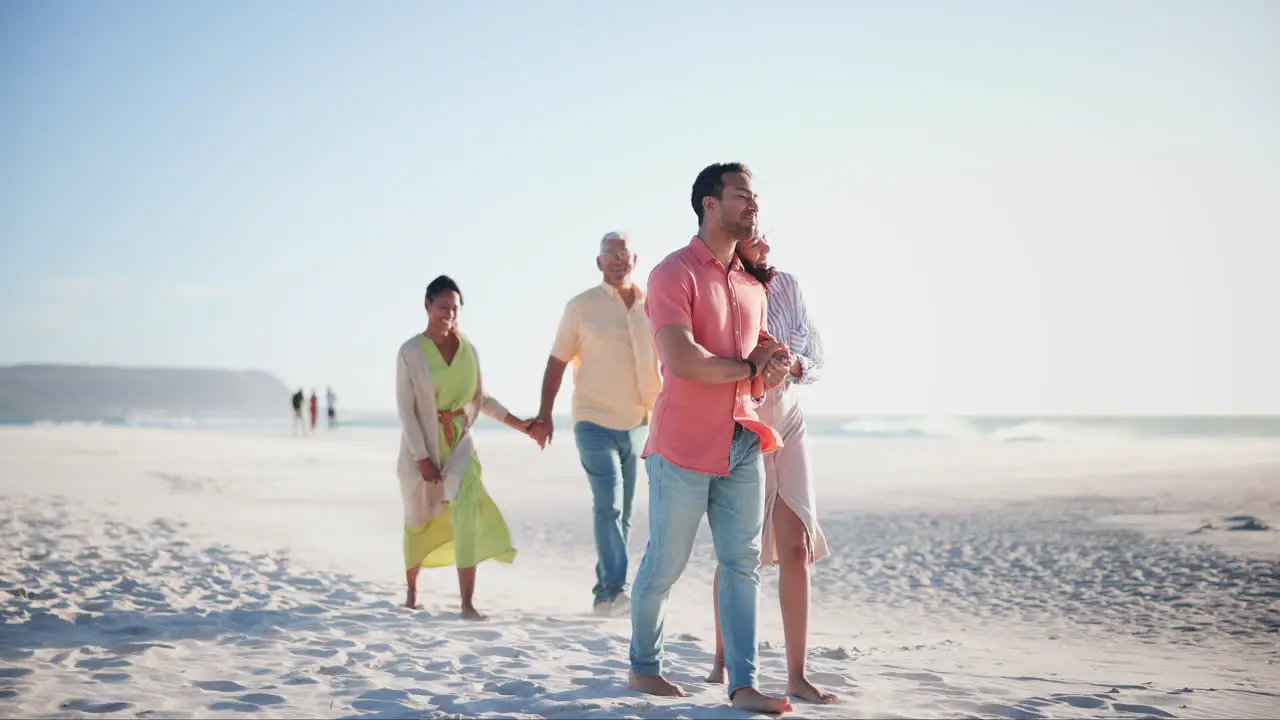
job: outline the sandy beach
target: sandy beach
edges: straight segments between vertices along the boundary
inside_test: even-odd
[[[0,570],[0,714],[9,717],[121,716],[126,717],[745,717],[728,706],[722,688],[703,684],[713,643],[710,591],[713,557],[705,523],[688,569],[672,594],[667,623],[667,669],[691,696],[672,700],[642,696],[625,688],[630,621],[590,615],[594,557],[587,486],[567,429],[545,453],[515,433],[487,430],[478,437],[486,484],[508,519],[519,553],[513,566],[481,565],[476,603],[493,618],[485,624],[461,621],[453,569],[424,571],[422,611],[403,609],[395,430],[344,430],[295,440],[286,433],[45,426],[0,429],[0,512],[4,549]],[[813,678],[841,695],[834,707],[797,706],[798,717],[1267,717],[1280,709],[1280,532],[1231,528],[1280,523],[1280,440],[1140,440],[1042,443],[816,438],[820,515],[833,554],[815,569],[810,661]],[[785,673],[775,571],[764,571],[761,602],[762,679],[765,690],[782,691]],[[647,536],[647,490],[639,490],[631,549],[633,575]]]

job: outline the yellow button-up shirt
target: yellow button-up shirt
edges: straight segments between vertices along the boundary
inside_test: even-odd
[[[612,430],[630,430],[648,421],[661,387],[657,356],[648,319],[644,310],[644,296],[635,285],[635,299],[629,310],[616,288],[605,283],[579,294],[567,303],[552,351],[554,357],[574,366],[573,420],[590,422]]]

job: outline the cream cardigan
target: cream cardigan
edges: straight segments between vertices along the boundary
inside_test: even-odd
[[[479,354],[472,345],[477,367],[477,390],[473,400],[464,407],[464,431],[446,466],[441,464],[439,423],[433,379],[422,349],[423,335],[417,334],[403,343],[398,354],[396,399],[402,430],[397,472],[400,482],[406,526],[418,526],[444,514],[446,502],[456,496],[464,472],[475,452],[474,443],[470,429],[481,411],[498,420],[506,419],[508,410],[493,397],[485,395],[479,371]],[[417,462],[428,457],[441,471],[443,483],[429,483],[423,480]]]

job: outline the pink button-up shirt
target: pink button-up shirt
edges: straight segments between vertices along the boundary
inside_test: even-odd
[[[668,324],[690,326],[695,342],[715,356],[742,360],[757,346],[761,332],[767,330],[767,303],[765,287],[746,272],[736,255],[727,271],[697,235],[688,246],[670,254],[654,268],[649,277],[645,307],[654,335]],[[677,466],[690,471],[723,476],[729,473],[730,450],[736,422],[760,436],[762,452],[772,452],[782,445],[777,433],[759,420],[748,380],[733,383],[705,384],[686,381],[672,374],[662,365],[663,386],[653,411],[648,440],[642,456],[656,453]]]

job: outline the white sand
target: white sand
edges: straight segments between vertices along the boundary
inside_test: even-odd
[[[0,715],[30,717],[106,714],[146,717],[270,716],[737,717],[719,688],[700,684],[710,660],[712,555],[705,527],[686,574],[673,593],[668,622],[668,670],[692,695],[675,701],[645,697],[624,688],[630,621],[589,616],[594,557],[587,489],[567,430],[546,453],[512,433],[484,434],[480,446],[488,486],[509,520],[519,552],[514,566],[482,565],[476,602],[494,618],[483,625],[458,620],[452,570],[424,572],[424,611],[403,610],[395,432],[346,431],[298,440],[280,435],[61,427],[0,430],[0,517],[4,542],[0,587]],[[823,439],[816,442],[820,513],[834,555],[816,569],[810,660],[813,677],[843,696],[835,707],[797,706],[796,715],[812,717],[1259,717],[1280,715],[1280,532],[1227,530],[1226,516],[1249,515],[1280,526],[1280,442],[1008,443]],[[762,680],[766,690],[781,691],[786,677],[774,571],[765,571],[761,602]],[[646,487],[640,488],[632,544],[633,574],[647,536]],[[1192,534],[1206,520],[1218,528]]]

